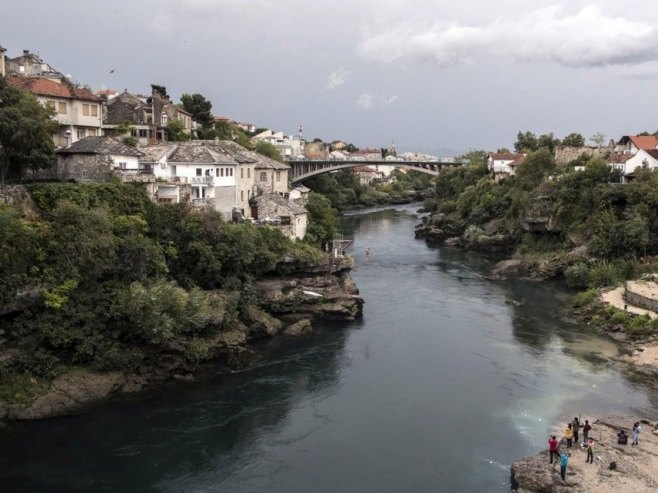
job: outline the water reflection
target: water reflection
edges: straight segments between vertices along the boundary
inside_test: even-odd
[[[229,476],[246,461],[264,453],[259,444],[264,434],[277,434],[289,413],[301,400],[323,399],[336,385],[345,339],[344,332],[329,328],[301,341],[295,341],[286,349],[271,347],[262,348],[271,363],[243,374],[221,375],[201,383],[158,390],[151,395],[121,399],[89,414],[71,418],[10,424],[0,431],[0,490],[4,492],[19,491],[41,492],[70,491],[161,491],[163,478],[166,483],[180,477],[181,492],[189,479],[217,469],[219,463],[231,464],[214,482]]]

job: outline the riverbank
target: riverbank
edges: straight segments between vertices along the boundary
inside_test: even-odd
[[[236,320],[226,329],[209,337],[198,339],[199,355],[195,364],[190,361],[190,357],[173,348],[155,355],[151,364],[141,364],[135,372],[117,371],[104,372],[82,367],[69,369],[49,382],[32,379],[20,383],[30,390],[16,388],[16,392],[31,396],[17,403],[0,400],[0,419],[19,420],[41,419],[78,413],[91,404],[117,393],[133,393],[169,381],[192,382],[205,365],[211,364],[221,371],[232,372],[246,369],[256,363],[260,356],[250,347],[260,340],[277,337],[293,337],[313,331],[313,322],[319,320],[353,320],[361,315],[364,301],[349,274],[354,267],[354,260],[350,257],[331,258],[327,255],[323,262],[284,262],[287,275],[271,276],[254,282],[254,295],[257,302],[241,310]],[[216,291],[210,294],[219,301],[238,303],[239,294]],[[10,365],[19,353],[11,351],[0,352],[0,362]],[[182,339],[172,345],[182,345],[186,342]]]
[[[594,462],[590,464],[586,462],[587,453],[584,448],[575,446],[570,449],[570,455],[565,482],[561,481],[558,460],[549,465],[549,452],[545,450],[536,455],[519,460],[512,464],[511,470],[513,490],[522,493],[563,493],[567,492],[580,493],[648,493],[658,490],[658,435],[656,422],[631,416],[614,416],[595,420],[590,435],[594,440]],[[617,444],[617,433],[622,429],[630,435],[632,424],[640,420],[642,429],[638,446],[625,445]],[[555,434],[560,437],[562,430],[555,429]],[[561,444],[561,450],[566,446]]]

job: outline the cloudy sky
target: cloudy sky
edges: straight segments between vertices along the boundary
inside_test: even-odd
[[[492,150],[513,144],[517,131],[554,132],[559,138],[575,130],[587,137],[599,131],[614,139],[624,134],[658,130],[658,3],[654,0],[332,0],[58,0],[22,0],[3,5],[0,43],[13,58],[26,49],[39,53],[44,60],[76,80],[96,87],[147,93],[150,83],[164,84],[176,99],[183,93],[200,93],[211,100],[216,114],[292,133],[303,123],[305,138],[350,140],[361,147],[385,147],[394,141],[399,150],[417,149],[443,154],[470,149]]]

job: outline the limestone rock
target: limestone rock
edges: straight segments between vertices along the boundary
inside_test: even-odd
[[[85,404],[106,397],[122,388],[126,381],[123,372],[98,373],[83,371],[78,371],[61,375],[54,380],[49,391],[45,394],[38,397],[27,406],[19,405],[13,405],[8,408],[7,415],[10,419],[29,420],[71,414],[77,411]]]
[[[302,319],[292,324],[285,329],[283,333],[290,336],[296,336],[312,331],[312,326],[311,321],[307,319]]]

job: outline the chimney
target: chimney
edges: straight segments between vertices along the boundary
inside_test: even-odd
[[[4,47],[0,46],[0,76],[6,76],[5,71],[6,73],[5,66],[5,54],[6,50]]]
[[[23,50],[23,56],[29,56],[30,53],[29,50]]]

